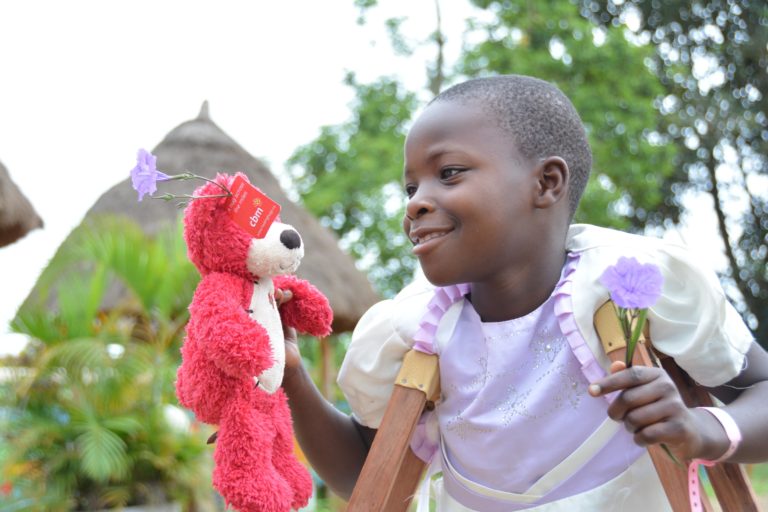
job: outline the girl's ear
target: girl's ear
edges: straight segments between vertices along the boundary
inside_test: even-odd
[[[567,202],[567,194],[570,172],[566,162],[561,157],[548,157],[540,162],[536,168],[537,186],[537,192],[534,202],[534,206],[538,208],[549,208],[562,201]]]

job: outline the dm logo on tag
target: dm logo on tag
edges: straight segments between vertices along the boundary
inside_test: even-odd
[[[230,218],[252,236],[256,238],[264,238],[269,228],[280,212],[280,205],[251,185],[242,176],[237,175],[230,188],[232,195],[229,201],[228,210]]]

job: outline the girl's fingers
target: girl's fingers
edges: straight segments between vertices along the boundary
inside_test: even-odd
[[[618,395],[614,401],[609,405],[608,413],[611,418],[620,421],[624,420],[628,412],[657,402],[661,400],[669,399],[674,400],[678,395],[677,390],[671,380],[662,378],[656,378],[646,383],[626,389]],[[681,400],[676,401],[682,404]]]
[[[610,374],[614,374],[622,370],[626,369],[626,365],[627,364],[622,361],[616,361],[612,362],[609,368],[609,372]]]
[[[594,383],[589,386],[589,393],[593,396],[601,396],[616,391],[620,391],[625,389],[639,386],[650,382],[658,377],[659,373],[659,369],[640,366],[634,366],[628,369],[618,371]]]
[[[275,289],[275,299],[277,303],[278,307],[292,299],[292,291],[287,289],[285,290],[279,289]]]
[[[662,443],[681,449],[685,453],[691,452],[690,448],[695,442],[695,427],[691,420],[691,414],[683,402],[675,385],[663,369],[651,367],[635,366],[627,369],[622,362],[614,362],[610,368],[610,375],[590,385],[589,394],[596,396],[619,392],[608,408],[608,416],[614,420],[623,422],[626,429],[633,434],[635,443],[641,446]]]
[[[643,428],[635,433],[633,437],[634,442],[640,446],[647,446],[653,444],[665,443],[673,447],[677,447],[677,451],[681,450],[685,452],[686,441],[689,437],[683,421],[677,418],[672,418],[666,421],[655,423]]]
[[[645,405],[628,410],[625,414],[622,420],[627,430],[632,433],[637,433],[642,430],[651,425],[664,422],[676,417],[683,412],[675,400],[665,398]]]

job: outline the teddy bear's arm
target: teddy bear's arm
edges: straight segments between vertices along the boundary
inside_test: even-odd
[[[281,306],[280,311],[283,322],[288,326],[293,327],[302,332],[317,336],[326,336],[331,333],[332,311],[326,297],[315,287],[305,280],[299,279],[294,276],[283,275],[274,277],[274,285],[276,289],[289,290],[293,293],[292,299]]]
[[[273,359],[267,332],[260,324],[250,318],[243,304],[243,296],[248,293],[249,283],[231,274],[213,273],[205,276],[197,287],[190,309],[190,322],[188,328],[195,337],[202,342],[201,347],[212,361],[224,372],[235,377],[250,377],[258,375],[273,364]]]

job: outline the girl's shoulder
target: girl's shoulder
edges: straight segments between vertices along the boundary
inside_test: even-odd
[[[665,289],[678,295],[691,295],[690,300],[695,300],[697,296],[711,295],[724,298],[724,294],[718,277],[713,268],[707,265],[706,260],[696,255],[685,245],[656,237],[633,234],[612,229],[583,224],[573,224],[569,230],[566,245],[568,251],[579,256],[579,272],[582,276],[586,273],[593,282],[597,283],[604,270],[617,262],[620,257],[635,258],[640,262],[653,264],[659,268],[665,279]],[[695,279],[701,286],[691,286],[687,279]],[[670,290],[673,284],[679,285]]]
[[[588,225],[573,225],[568,234],[567,249],[580,257],[573,279],[573,310],[576,321],[585,339],[599,358],[600,346],[592,327],[594,313],[609,297],[607,289],[600,283],[600,277],[607,267],[616,264],[619,257],[633,257],[642,263],[651,263],[658,267],[664,278],[662,295],[650,309],[648,315],[653,343],[658,350],[672,357],[700,383],[710,386],[717,386],[733,378],[741,371],[745,354],[754,338],[733,305],[729,302],[714,270],[684,246],[653,237],[642,236]]]
[[[421,320],[434,293],[435,288],[422,276],[417,276],[412,283],[407,286],[393,298],[381,301],[370,308],[359,321],[354,331],[338,376],[338,383],[345,395],[355,417],[359,423],[371,428],[378,428],[394,385],[395,378],[401,367],[403,358],[413,345],[413,339]]]
[[[681,252],[687,252],[686,246],[656,237],[634,234],[612,229],[586,224],[572,224],[569,229],[566,244],[567,251],[581,253],[595,251],[619,251],[626,252],[637,251],[641,253],[662,250]]]

